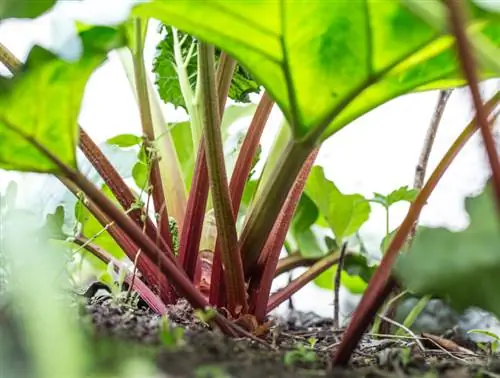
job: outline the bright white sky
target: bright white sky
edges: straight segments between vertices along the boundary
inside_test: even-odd
[[[438,96],[438,92],[428,92],[400,97],[378,108],[359,119],[324,143],[316,163],[325,167],[326,175],[345,193],[360,193],[370,197],[374,192],[387,193],[403,185],[412,185],[415,168],[422,145]],[[85,22],[118,23],[127,13],[126,1],[121,0],[87,0],[82,1],[60,1],[54,10],[36,20],[8,20],[0,23],[0,39],[21,61],[26,58],[32,45],[36,43],[48,48],[56,48],[68,58],[78,53],[78,44],[73,38],[72,19]],[[95,72],[88,84],[80,117],[80,122],[87,132],[99,143],[116,134],[130,132],[140,134],[140,127],[138,113],[132,93],[118,58],[113,55],[110,60]],[[480,192],[490,172],[477,136],[466,147],[443,178],[440,184],[431,197],[421,216],[421,224],[431,226],[445,226],[457,229],[466,227],[468,221],[463,205],[464,196]],[[428,174],[432,171],[452,142],[472,117],[472,108],[467,91],[462,89],[453,94],[445,111],[430,159]],[[4,189],[9,179],[14,177],[20,184],[20,191],[26,203],[50,195],[55,195],[46,184],[50,182],[45,175],[21,174],[0,171],[0,190]],[[295,296],[296,305],[303,309],[315,310],[322,315],[330,315],[332,311],[331,302],[332,294],[310,285]],[[362,234],[370,247],[377,248],[384,233],[384,212],[374,205],[371,218],[363,227]],[[280,111],[275,107],[263,139],[263,149],[268,150],[282,117]],[[156,25],[151,26],[146,48],[146,59],[150,66],[159,36],[155,33]],[[408,206],[402,204],[391,209],[391,227],[395,229],[404,216]],[[500,87],[500,80],[492,80],[484,84],[484,96],[490,95]],[[172,121],[184,116],[181,112],[175,111],[171,106],[164,106],[167,120]],[[344,301],[351,302],[352,298],[344,294]],[[0,66],[0,74],[7,74],[6,70]]]

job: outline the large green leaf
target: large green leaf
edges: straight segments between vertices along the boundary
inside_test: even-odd
[[[314,202],[332,230],[337,241],[342,241],[344,237],[348,237],[354,233],[368,220],[371,209],[367,200],[361,194],[343,194],[334,184],[325,177],[322,166],[314,166],[306,183],[305,192]]]
[[[60,161],[72,167],[76,167],[76,145],[78,137],[78,127],[77,123],[83,92],[89,76],[106,58],[107,49],[121,45],[124,39],[115,39],[116,35],[120,35],[120,31],[112,28],[100,27],[96,29],[87,29],[79,34],[85,47],[81,58],[75,62],[64,61],[41,47],[35,46],[31,51],[23,70],[13,78],[0,78],[0,138],[2,145],[0,152],[0,168],[14,170],[58,173],[59,169],[40,149],[45,149],[52,152]],[[116,41],[110,45],[110,40]]]
[[[359,0],[345,1],[272,1],[230,2],[223,0],[200,1],[196,0],[173,1],[155,0],[137,5],[134,9],[135,14],[156,18],[217,46],[235,57],[268,91],[279,105],[292,127],[297,138],[313,132],[314,137],[327,137],[364,113],[397,96],[409,92],[464,84],[453,48],[453,39],[448,35],[442,35],[398,1]],[[481,34],[495,45],[500,43],[499,23],[484,11],[476,16],[471,33]],[[492,72],[483,72],[482,78],[493,76]]]
[[[48,10],[53,7],[57,0],[2,0],[0,3],[0,20],[7,18],[35,18]]]
[[[422,227],[417,234],[409,251],[400,255],[398,259],[394,270],[397,277],[406,288],[418,294],[430,294],[447,299],[459,311],[471,306],[477,306],[500,316],[500,297],[497,292],[500,285],[500,226],[491,183],[480,196],[466,199],[465,206],[470,218],[470,225],[463,232],[455,232],[442,228],[430,228]]]

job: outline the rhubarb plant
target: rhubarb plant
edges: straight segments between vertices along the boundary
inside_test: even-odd
[[[453,28],[429,24],[403,2],[379,2],[373,1],[329,2],[256,1],[245,3],[153,0],[134,5],[129,20],[114,27],[78,25],[83,52],[77,61],[67,61],[36,45],[23,64],[1,44],[0,58],[11,71],[14,77],[0,79],[0,138],[7,147],[0,150],[0,169],[53,174],[68,188],[114,241],[111,248],[120,250],[135,267],[123,278],[159,313],[183,297],[196,309],[217,308],[210,321],[232,337],[256,331],[268,314],[303,286],[339,262],[336,249],[314,261],[308,270],[279,292],[271,293],[272,278],[296,264],[279,259],[290,229],[297,234],[310,228],[312,219],[304,219],[303,207],[314,203],[335,237],[337,249],[349,235],[355,234],[369,216],[369,202],[358,194],[344,194],[325,178],[321,168],[313,166],[322,142],[367,112],[397,96],[412,92],[477,84],[477,80],[499,76],[493,65],[482,62],[476,76],[469,75],[474,65],[464,58],[464,40],[485,41],[490,48],[500,45],[497,15],[480,10],[470,2],[472,13],[466,22],[452,24]],[[119,55],[138,105],[142,135],[116,137],[113,143],[139,146],[138,162],[132,173],[140,192],[130,187],[77,121],[86,81],[114,49]],[[453,146],[414,201],[408,215],[390,242],[334,359],[334,363],[345,364],[362,333],[392,288],[391,267],[427,198],[455,156],[477,127],[473,121]],[[238,143],[236,159],[229,165],[224,146],[228,98],[246,102],[246,95],[262,87],[262,95],[242,140]],[[286,119],[259,178],[251,176],[259,151],[259,143],[271,110],[276,103]],[[148,78],[143,53],[149,19],[161,21],[164,36],[155,61],[156,87]],[[487,115],[497,103],[498,95],[483,107],[475,91],[474,98],[492,166],[496,167],[488,136]],[[78,234],[73,241],[110,266],[118,266],[115,255]],[[166,123],[159,99],[184,107],[190,120],[176,126]],[[79,170],[75,160],[78,146],[105,182],[105,187],[97,187]],[[500,171],[494,171],[500,193]]]

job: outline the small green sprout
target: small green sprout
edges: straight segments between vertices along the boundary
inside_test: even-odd
[[[124,267],[119,267],[118,272],[115,271],[115,267],[112,261],[107,265],[107,269],[100,274],[98,278],[100,282],[104,283],[108,287],[110,291],[111,296],[115,302],[119,300],[123,291],[123,285],[126,275],[126,271]]]
[[[160,328],[160,338],[164,347],[169,350],[172,350],[184,345],[185,341],[184,340],[184,328],[175,326],[174,327],[167,316],[163,316],[161,319]]]
[[[473,329],[468,331],[468,333],[474,333],[481,334],[490,338],[491,342],[489,344],[489,349],[485,343],[477,343],[478,347],[484,351],[488,351],[492,354],[496,353],[498,351],[500,344],[500,336],[492,332],[487,330],[477,329]]]
[[[215,317],[216,313],[217,310],[211,307],[207,307],[203,310],[198,309],[194,311],[194,316],[200,320],[200,321],[206,325],[208,325],[211,320]]]
[[[230,375],[224,371],[224,369],[218,366],[212,365],[207,365],[205,366],[201,366],[196,369],[195,373],[195,377],[198,378],[231,378],[231,375]]]
[[[308,340],[309,346],[302,343],[297,343],[295,349],[290,351],[286,352],[284,356],[284,361],[285,365],[292,365],[297,362],[311,363],[317,361],[317,356],[314,350],[314,346],[317,341],[315,338],[310,338]]]

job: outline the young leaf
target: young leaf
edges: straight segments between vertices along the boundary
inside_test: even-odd
[[[305,190],[308,196],[313,200],[335,235],[336,240],[340,240],[353,234],[368,220],[371,209],[369,204],[364,197],[358,194],[354,194],[346,195],[340,192],[336,186],[324,176],[323,168],[318,166],[314,166],[307,181]]]
[[[413,202],[418,194],[418,189],[409,189],[407,185],[395,190],[386,196],[379,193],[374,193],[374,200],[382,205],[387,208],[396,203],[402,201]]]
[[[35,46],[31,51],[22,71],[13,78],[0,78],[0,139],[4,147],[0,151],[0,168],[13,170],[57,173],[59,168],[33,144],[38,143],[56,155],[60,161],[72,167],[76,167],[76,145],[78,133],[77,119],[80,109],[80,104],[86,83],[90,75],[106,58],[106,52],[89,40],[88,35],[94,31],[90,29],[80,34],[85,47],[81,59],[75,62],[64,61],[41,47]],[[118,33],[116,29],[104,28],[113,30]]]
[[[471,306],[476,306],[500,316],[500,298],[497,291],[500,286],[500,256],[498,249],[500,244],[499,219],[494,205],[491,183],[489,183],[482,194],[474,198],[467,198],[465,206],[470,218],[470,226],[462,232],[454,232],[441,228],[429,228],[421,227],[417,234],[409,251],[399,256],[395,266],[394,271],[399,281],[407,288],[413,292],[424,295],[429,294],[445,298],[458,310],[462,310]]]
[[[197,0],[173,1],[155,0],[137,5],[133,12],[138,15],[157,18],[225,51],[239,61],[268,91],[281,108],[294,131],[295,137],[303,137],[312,131],[314,140],[318,137],[326,138],[364,113],[393,98],[408,92],[463,85],[464,81],[457,61],[452,38],[437,31],[398,1],[317,1],[313,2],[283,1],[259,1],[245,2],[209,1],[201,2]],[[474,18],[470,33],[474,36],[481,36],[496,46],[500,43],[496,19],[485,13]],[[483,72],[482,78],[495,77],[493,72]]]
[[[8,18],[35,18],[39,16],[53,7],[57,0],[7,0],[0,3],[0,20]]]
[[[108,145],[115,145],[122,148],[126,147],[130,147],[138,145],[142,143],[142,138],[138,136],[131,134],[121,134],[113,137],[107,140]]]

